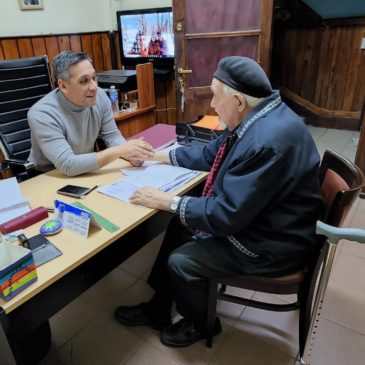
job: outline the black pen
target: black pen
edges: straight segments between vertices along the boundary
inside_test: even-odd
[[[88,190],[83,194],[79,197],[82,199],[84,199],[86,195],[87,195],[100,186],[102,185],[100,184],[98,184],[94,186]]]

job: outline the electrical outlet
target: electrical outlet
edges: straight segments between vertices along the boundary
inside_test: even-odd
[[[361,50],[362,48],[364,51],[365,47],[365,36],[362,40],[361,46]]]

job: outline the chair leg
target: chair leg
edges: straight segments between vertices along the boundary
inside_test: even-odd
[[[211,279],[209,285],[208,300],[207,315],[207,319],[206,326],[207,324],[206,335],[206,344],[208,348],[211,348],[212,346],[213,333],[215,324],[216,312],[217,301],[218,293],[217,294],[218,287],[218,283],[216,279]]]

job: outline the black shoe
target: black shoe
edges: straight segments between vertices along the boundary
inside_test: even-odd
[[[193,322],[186,318],[182,318],[181,320],[170,326],[163,329],[160,336],[160,340],[164,345],[172,347],[184,347],[189,346],[202,339],[205,337],[205,334],[201,333],[194,328]],[[222,330],[221,324],[219,318],[216,318],[215,327],[213,333],[214,336],[219,334]]]
[[[152,328],[157,330],[161,330],[167,326],[171,325],[171,319],[161,320],[154,320],[147,318],[146,314],[144,309],[147,303],[141,303],[141,304],[134,306],[129,307],[125,306],[121,306],[116,308],[114,312],[114,316],[117,320],[125,325],[132,326],[148,326]]]

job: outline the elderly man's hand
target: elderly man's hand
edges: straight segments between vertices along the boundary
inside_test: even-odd
[[[144,187],[146,188],[141,188],[137,190],[131,195],[129,199],[132,204],[142,205],[149,208],[170,211],[170,204],[174,195],[168,194],[156,188],[152,187]]]
[[[120,156],[125,159],[131,162],[135,166],[140,166],[144,160],[148,160],[154,157],[154,151],[152,146],[143,140],[139,139],[140,140],[131,140],[120,146]]]

